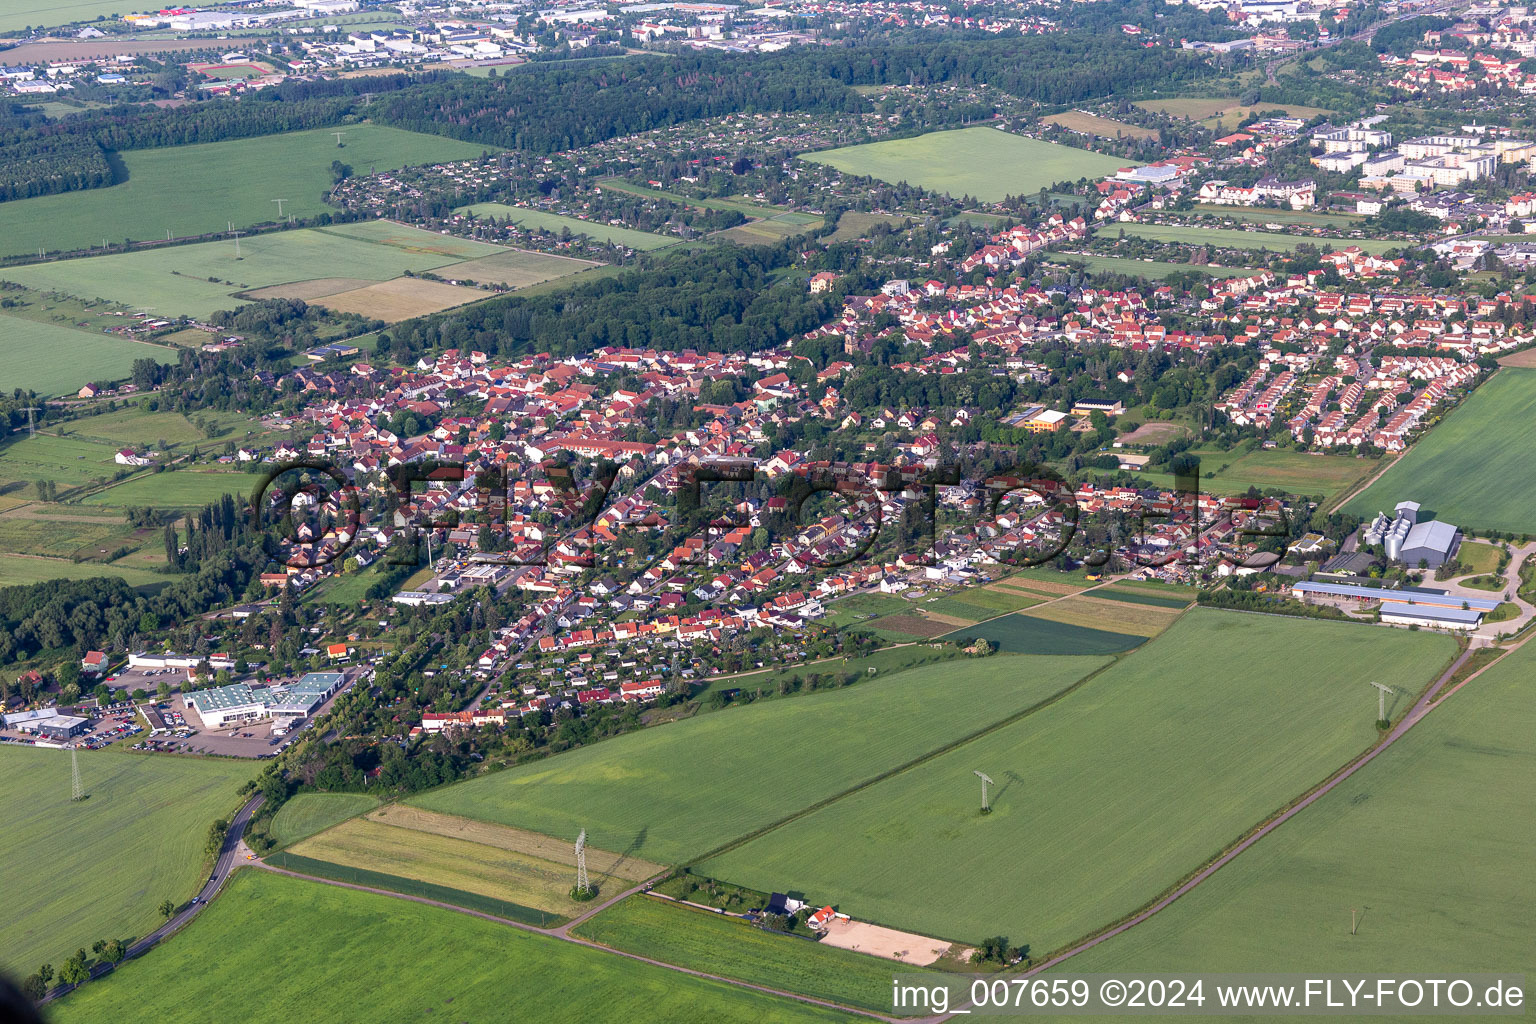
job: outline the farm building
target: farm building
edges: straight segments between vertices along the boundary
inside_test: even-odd
[[[1361,539],[1365,544],[1382,544],[1388,558],[1413,566],[1423,563],[1427,568],[1436,568],[1452,559],[1461,539],[1460,531],[1454,525],[1436,520],[1418,522],[1420,504],[1405,500],[1396,506],[1394,518],[1389,521],[1384,513],[1379,513],[1373,522],[1362,531]]]
[[[1475,630],[1480,623],[1484,612],[1478,609],[1444,608],[1430,607],[1398,601],[1384,601],[1380,608],[1382,622],[1403,625],[1416,625],[1459,630]]]
[[[1346,583],[1303,582],[1292,585],[1292,594],[1300,600],[1317,599],[1352,599],[1359,602],[1381,601],[1381,621],[1409,625],[1416,624],[1455,629],[1475,629],[1483,616],[1497,608],[1499,601],[1492,599],[1459,596],[1426,588],[1405,588],[1395,589]]]

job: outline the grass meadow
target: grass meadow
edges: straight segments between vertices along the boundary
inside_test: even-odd
[[[837,948],[799,936],[773,933],[736,919],[638,894],[623,900],[572,930],[576,935],[609,947],[633,952],[677,965],[880,1012],[889,1012],[891,963],[876,957]],[[902,973],[921,974],[925,969],[902,964]]]
[[[1107,227],[1106,233],[1117,234],[1122,230],[1127,237],[1137,237],[1154,241],[1213,246],[1219,248],[1292,252],[1298,245],[1307,244],[1323,249],[1341,249],[1353,246],[1375,255],[1400,247],[1404,243],[1389,240],[1371,239],[1334,239],[1232,228],[1215,228],[1196,225],[1175,225],[1126,223]]]
[[[633,733],[411,798],[407,803],[427,809],[515,826],[570,840],[584,827],[593,846],[668,864],[698,856],[1024,710],[1067,687],[1104,663],[1094,658],[1011,658],[955,662],[933,670],[920,669],[838,690],[763,701]]]
[[[1483,971],[1536,973],[1530,934],[1530,893],[1536,892],[1536,787],[1531,786],[1531,766],[1536,760],[1536,707],[1530,682],[1536,674],[1536,648],[1527,644],[1442,703],[1389,750],[1156,917],[1066,963],[1060,970],[1071,974],[1141,970],[1242,972],[1273,970],[1281,950],[1286,971],[1340,973],[1394,971],[1399,978]],[[1351,935],[1351,908],[1363,911]]]
[[[0,5],[0,33],[15,32],[30,26],[57,26],[76,21],[93,21],[99,16],[132,13],[136,8],[119,0],[25,0],[4,0]]]
[[[253,762],[120,753],[112,750],[81,753],[78,759],[87,800],[71,803],[70,758],[66,751],[0,744],[0,821],[0,891],[5,893],[6,912],[0,916],[0,967],[14,975],[29,974],[47,960],[57,965],[67,955],[100,939],[143,936],[161,923],[156,907],[166,898],[178,904],[193,895],[205,877],[203,846],[212,820],[230,815],[239,804],[238,787],[256,773]]]
[[[284,803],[272,820],[271,834],[278,843],[287,845],[297,842],[374,808],[378,803],[377,798],[364,794],[340,793],[302,793]]]
[[[511,221],[525,228],[540,229],[558,234],[562,229],[568,229],[574,234],[587,236],[601,242],[616,243],[635,250],[648,251],[676,244],[680,239],[672,237],[515,206],[487,202],[459,208],[456,213],[472,213],[479,218],[493,217],[500,222]]]
[[[1536,369],[1503,368],[1496,373],[1392,465],[1372,485],[1344,504],[1342,511],[1368,517],[1408,499],[1421,503],[1424,512],[1464,528],[1536,534],[1536,438],[1518,426],[1536,417]]]
[[[53,1024],[152,1019],[167,1024],[194,1024],[227,1017],[249,1024],[290,1024],[295,1012],[291,998],[254,998],[253,993],[302,993],[303,1013],[308,1019],[402,1024],[424,1020],[469,1021],[505,1019],[514,1004],[516,1019],[564,1024],[625,1024],[644,1019],[690,1024],[756,1024],[765,1020],[794,1024],[851,1020],[846,1014],[690,976],[450,911],[387,897],[242,868],[215,901],[181,935],[49,1008]]]
[[[25,585],[56,579],[81,579],[108,576],[120,577],[132,587],[152,586],[169,582],[176,578],[132,565],[114,563],[86,562],[77,563],[66,559],[4,552],[0,554],[0,588]]]
[[[796,819],[699,865],[698,872],[760,890],[801,890],[856,917],[939,937],[970,940],[1001,933],[1042,955],[1137,909],[1376,740],[1371,679],[1393,679],[1414,690],[1443,668],[1456,649],[1448,637],[1348,624],[1208,611],[1193,612],[1152,643],[1040,711]],[[995,778],[989,815],[980,814],[976,768]]]
[[[331,228],[274,232],[241,238],[238,258],[233,241],[215,241],[145,251],[27,265],[0,270],[0,277],[39,289],[104,298],[129,305],[150,307],[161,316],[181,314],[204,317],[215,311],[243,305],[240,292],[324,278],[356,279],[365,283],[391,280],[407,270],[426,271],[458,263],[469,256],[500,253],[498,248],[464,240],[442,240],[433,233],[395,226],[385,240]],[[414,247],[398,243],[407,232],[418,237]],[[479,247],[470,253],[449,241]],[[11,204],[0,204],[0,217]],[[347,225],[355,229],[373,225]]]
[[[82,505],[120,508],[126,506],[148,506],[171,509],[197,508],[230,493],[238,498],[249,496],[261,478],[255,474],[186,469],[138,475],[124,482],[97,492],[83,499]]]
[[[1229,268],[1204,265],[1183,264],[1121,257],[1067,253],[1050,253],[1045,257],[1047,262],[1064,265],[1074,263],[1083,264],[1090,273],[1112,273],[1160,281],[1175,273],[1184,274],[1195,272],[1209,277],[1224,278],[1245,276],[1253,272],[1250,268]]]
[[[1059,181],[1111,174],[1128,163],[1121,158],[1018,136],[990,127],[975,127],[931,133],[911,138],[878,142],[802,155],[802,159],[831,166],[845,173],[872,177],[894,183],[902,182],[954,196],[972,196],[984,202],[998,202],[1010,195],[1031,195]]]
[[[0,390],[9,392],[16,388],[33,389],[47,396],[72,395],[84,385],[94,381],[112,381],[128,377],[135,359],[154,358],[162,362],[175,361],[176,351],[164,346],[0,314]],[[11,271],[0,269],[0,278],[10,277]]]
[[[37,252],[39,247],[54,251],[121,243],[124,239],[147,240],[191,236],[225,230],[231,221],[237,229],[278,220],[275,199],[282,198],[284,215],[311,217],[329,211],[322,198],[332,184],[331,162],[339,159],[361,174],[411,165],[479,157],[487,147],[378,125],[346,126],[341,149],[331,132],[323,129],[194,145],[122,152],[130,179],[110,187],[16,200],[0,205],[0,238],[4,256]]]

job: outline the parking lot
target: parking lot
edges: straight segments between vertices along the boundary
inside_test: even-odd
[[[173,691],[178,691],[187,677],[185,669],[168,668],[164,669],[125,669],[102,680],[111,688],[125,694],[130,694],[136,690],[142,690],[153,696],[162,682],[168,684]]]

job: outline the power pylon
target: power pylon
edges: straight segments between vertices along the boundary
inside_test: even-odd
[[[586,831],[582,829],[576,842],[575,849],[577,868],[576,893],[583,896],[590,892],[590,888],[585,857]]]
[[[85,798],[78,762],[78,748],[71,748],[72,776],[72,802],[79,802]]]

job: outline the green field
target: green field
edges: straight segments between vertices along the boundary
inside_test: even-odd
[[[881,615],[911,611],[913,604],[896,595],[874,594],[856,594],[830,602],[827,606],[828,615],[821,621],[841,627],[860,623]]]
[[[25,585],[55,579],[79,579],[112,576],[120,577],[133,587],[150,586],[171,582],[175,577],[130,565],[85,562],[77,563],[60,558],[24,555],[8,552],[0,553],[0,587]]]
[[[456,213],[472,213],[477,217],[495,217],[499,222],[509,220],[523,227],[540,229],[556,233],[568,228],[573,234],[584,235],[599,241],[616,243],[636,250],[647,251],[675,244],[681,239],[541,211],[498,203],[480,203],[456,209]]]
[[[66,0],[59,2],[52,0],[5,0],[0,6],[0,33],[14,32],[30,26],[57,26],[76,21],[94,21],[97,17],[133,13],[141,8],[118,0]]]
[[[335,228],[282,231],[241,238],[238,259],[233,241],[214,241],[138,252],[27,265],[0,270],[0,278],[36,288],[110,299],[127,305],[152,307],[161,317],[182,314],[203,317],[244,304],[238,293],[270,286],[328,278],[386,281],[406,271],[432,270],[461,262],[468,255],[493,255],[505,250],[468,240],[449,238],[396,225],[372,239],[363,232],[373,224]],[[7,207],[14,203],[0,204],[0,222]]]
[[[40,433],[32,437],[15,435],[0,442],[0,483],[30,483],[38,479],[52,480],[61,488],[78,485],[102,477],[109,478],[122,468],[114,463],[114,453],[118,447],[102,441]]]
[[[1184,598],[1111,586],[1093,589],[1091,597],[1172,609],[1186,608],[1190,602],[1190,598]]]
[[[635,894],[572,930],[575,934],[609,947],[633,952],[688,968],[883,1012],[890,1009],[891,962],[798,937],[765,931],[738,919],[674,904],[652,897]],[[901,971],[920,974],[924,969],[903,965]]]
[[[932,669],[917,669],[844,689],[764,701],[629,734],[411,798],[408,803],[451,814],[497,822],[571,839],[584,827],[593,846],[665,863],[700,855],[1026,709],[1099,667],[1103,661],[1089,657],[954,661]]]
[[[1145,637],[1046,620],[1023,614],[1012,614],[976,625],[959,628],[945,638],[967,637],[992,641],[1004,652],[1040,655],[1100,655],[1121,653],[1145,643]]]
[[[294,998],[256,998],[256,993],[294,993],[307,1019],[397,1024],[427,1020],[454,1022],[508,1019],[510,1006],[519,1021],[628,1023],[644,1019],[694,1024],[754,1024],[769,1020],[786,1024],[848,1020],[848,1015],[682,974],[450,911],[389,897],[242,869],[185,933],[49,1008],[52,1024],[89,1024],[112,1020],[153,1020],[166,1024],[201,1024],[210,1020],[237,1019],[246,1024],[289,1024],[294,1018]]]
[[[1299,245],[1306,244],[1322,249],[1338,250],[1353,246],[1375,255],[1403,246],[1403,242],[1375,239],[1335,239],[1231,228],[1216,228],[1193,225],[1175,225],[1127,223],[1111,225],[1100,230],[1107,235],[1116,235],[1122,231],[1128,237],[1137,237],[1155,241],[1211,246],[1219,248],[1291,252]]]
[[[237,788],[256,773],[253,763],[219,759],[195,759],[101,751],[80,753],[79,764],[87,799],[77,804],[70,801],[70,757],[65,751],[6,745],[0,746],[0,818],[0,892],[5,893],[5,913],[0,916],[0,967],[14,974],[29,973],[46,960],[57,964],[76,949],[100,939],[144,936],[161,922],[156,908],[164,898],[179,903],[193,895],[204,878],[204,842],[212,820],[231,815],[239,803]]]
[[[1175,263],[1119,257],[1068,253],[1050,253],[1045,257],[1047,262],[1059,264],[1082,263],[1091,273],[1113,273],[1161,281],[1174,273],[1184,274],[1195,272],[1209,277],[1224,278],[1245,276],[1253,272],[1251,268],[1231,268]]]
[[[0,389],[8,393],[18,387],[36,390],[46,396],[71,395],[84,385],[93,381],[110,382],[128,377],[135,359],[152,358],[171,363],[177,357],[174,349],[117,336],[95,333],[0,314]],[[0,277],[7,277],[11,271],[0,270]]]
[[[1414,691],[1446,664],[1456,648],[1450,638],[1358,625],[1208,611],[1191,612],[1155,641],[1041,711],[811,813],[699,865],[700,873],[760,890],[801,890],[856,917],[939,937],[974,939],[999,933],[1030,944],[1038,957],[1141,906],[1375,741],[1371,679],[1391,679]],[[974,768],[995,778],[991,815],[980,815]]]
[[[243,497],[249,496],[262,477],[240,472],[194,470],[189,469],[139,475],[125,482],[90,495],[81,504],[106,507],[147,506],[172,509],[200,507],[227,494]]]
[[[1358,227],[1364,216],[1355,214],[1317,212],[1306,210],[1272,209],[1259,209],[1209,204],[1196,204],[1190,212],[1194,214],[1204,214],[1238,221],[1256,223],[1303,224],[1312,226],[1331,227],[1347,230]]]
[[[281,845],[292,844],[365,812],[378,805],[378,799],[365,794],[337,793],[302,793],[288,800],[273,818],[270,831],[274,839]]]
[[[122,243],[123,239],[148,240],[225,231],[230,221],[238,228],[277,220],[275,199],[284,198],[283,213],[306,218],[333,210],[321,200],[332,184],[331,161],[340,159],[360,174],[420,164],[479,157],[487,147],[376,125],[356,124],[345,127],[344,148],[338,149],[333,135],[324,129],[196,145],[123,152],[130,180],[110,187],[16,200],[0,204],[1,255],[36,253],[40,246],[53,251]],[[158,304],[150,299],[129,303],[133,305]]]
[[[1536,973],[1530,934],[1530,894],[1536,891],[1536,787],[1531,786],[1531,767],[1536,761],[1536,701],[1531,700],[1536,648],[1528,644],[1453,695],[1388,751],[1156,917],[1063,965],[1065,973],[1136,970],[1237,972],[1275,970],[1347,973],[1392,971],[1396,976],[1448,977],[1453,972],[1487,971]],[[1351,908],[1364,911],[1351,935]]]
[[[1121,158],[1018,136],[990,127],[972,127],[813,153],[801,157],[812,162],[826,164],[849,174],[872,177],[894,183],[902,182],[954,196],[972,196],[984,202],[998,202],[1010,195],[1028,196],[1059,181],[1104,177],[1131,162]]]
[[[1368,487],[1344,505],[1342,511],[1366,518],[1408,499],[1422,504],[1421,518],[1432,516],[1466,528],[1536,534],[1536,476],[1531,470],[1536,449],[1536,437],[1517,426],[1536,416],[1536,369],[1502,368]]]

